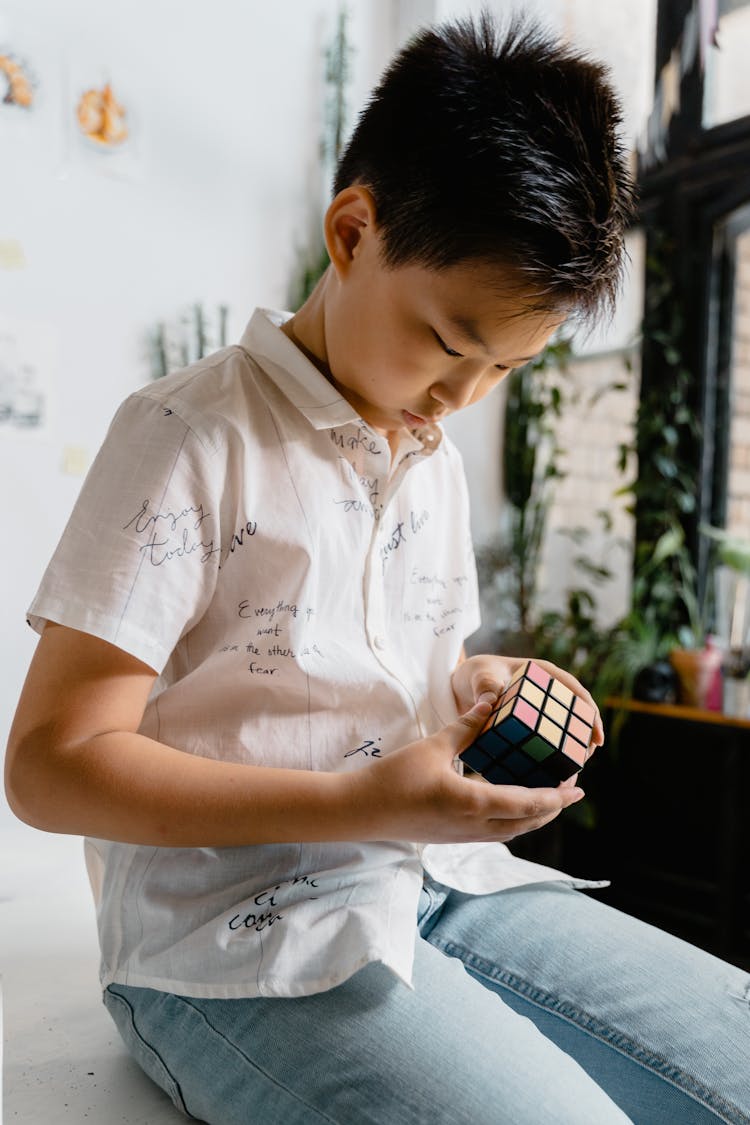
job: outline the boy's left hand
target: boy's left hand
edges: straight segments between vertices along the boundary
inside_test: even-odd
[[[593,728],[592,749],[602,745],[604,740],[604,731],[599,711],[591,695],[574,676],[547,661],[524,657],[518,658],[487,654],[465,658],[455,669],[452,678],[452,686],[459,714],[463,714],[471,708],[484,693],[491,693],[499,698],[517,668],[531,659],[551,675],[558,679],[594,708],[596,715]]]

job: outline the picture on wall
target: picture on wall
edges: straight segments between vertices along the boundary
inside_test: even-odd
[[[12,52],[0,47],[0,110],[13,107],[28,110],[34,106],[36,82],[27,63]]]
[[[37,320],[31,321],[18,318],[2,317],[0,321],[0,434],[42,430],[49,422],[49,389],[56,352],[55,335],[50,325]]]
[[[76,116],[79,129],[83,136],[96,145],[106,149],[117,148],[128,140],[129,132],[127,122],[127,110],[115,97],[111,85],[108,81],[102,88],[90,88],[83,93],[76,108]]]
[[[76,169],[127,179],[137,178],[141,171],[141,117],[135,108],[137,84],[118,69],[93,64],[88,60],[68,59],[67,64],[67,91],[65,100],[66,150],[63,174]]]
[[[189,308],[185,308],[178,318],[161,321],[149,337],[149,349],[151,356],[151,378],[159,378],[188,365],[227,345],[229,307],[222,303],[213,308],[206,309],[202,303],[197,303]]]

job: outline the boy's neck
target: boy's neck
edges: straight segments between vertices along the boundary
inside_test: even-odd
[[[313,291],[300,308],[292,317],[281,325],[281,329],[326,378],[331,382],[331,373],[328,364],[324,325],[324,291],[328,274],[327,269],[316,285]]]
[[[332,385],[337,386],[328,364],[324,317],[325,301],[325,293],[331,269],[330,265],[316,285],[313,291],[297,312],[288,320],[281,325],[281,329],[295,345]],[[393,459],[395,457],[403,430],[386,431],[374,426],[375,431],[387,438]],[[345,394],[338,386],[339,393]]]

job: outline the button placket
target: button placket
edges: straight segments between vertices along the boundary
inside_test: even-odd
[[[435,443],[414,446],[414,438],[406,439],[411,447],[402,455],[391,474],[390,448],[387,453],[389,471],[385,478],[385,486],[379,511],[374,523],[367,557],[363,589],[366,631],[372,651],[381,666],[397,680],[411,701],[415,723],[420,737],[424,737],[430,728],[410,681],[399,661],[397,648],[388,634],[385,611],[385,574],[382,553],[387,543],[398,538],[399,516],[396,510],[395,532],[388,518],[388,513],[393,511],[393,502],[407,473],[418,463],[436,452]],[[376,459],[374,454],[368,454],[365,461],[370,463]],[[404,447],[402,443],[397,453]]]
[[[367,562],[364,589],[366,630],[373,654],[379,663],[399,684],[410,701],[416,729],[420,737],[424,737],[429,728],[425,725],[414,686],[400,661],[397,644],[388,633],[385,610],[385,584],[386,580],[381,553],[383,537],[376,523],[371,541]]]

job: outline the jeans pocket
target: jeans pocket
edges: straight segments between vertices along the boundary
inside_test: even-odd
[[[126,996],[109,986],[103,993],[104,1005],[112,1018],[129,1053],[144,1072],[153,1082],[166,1092],[177,1109],[191,1120],[200,1120],[189,1113],[185,1104],[179,1084],[173,1076],[158,1051],[148,1043],[137,1026],[134,1008]]]
[[[436,882],[425,874],[419,902],[417,922],[420,935],[425,939],[436,923],[449,893],[449,889]]]

